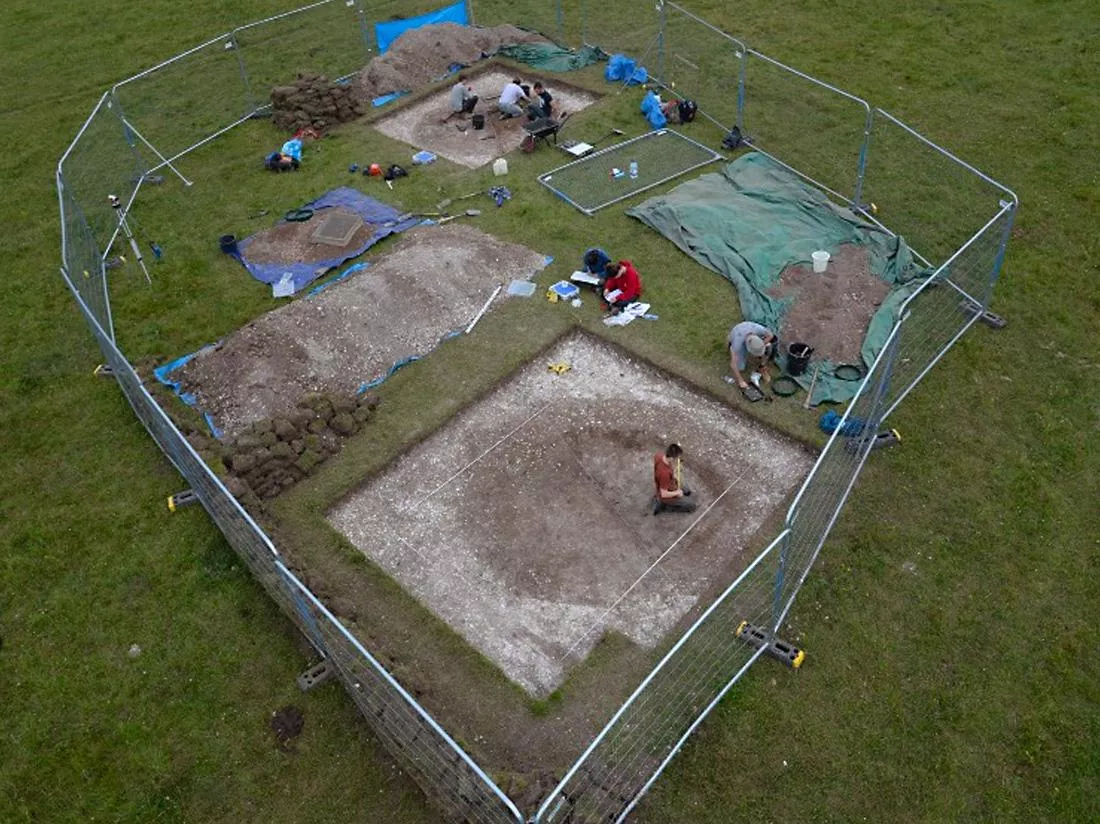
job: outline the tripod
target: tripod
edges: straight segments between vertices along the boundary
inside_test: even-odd
[[[109,195],[109,201],[112,207],[119,213],[119,227],[129,244],[148,284],[153,285],[139,245],[131,228],[130,221],[127,210],[123,209],[121,201],[117,196]]]

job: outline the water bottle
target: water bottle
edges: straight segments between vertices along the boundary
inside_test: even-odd
[[[638,177],[638,164],[636,160],[631,160],[629,167],[629,172],[630,178],[635,179]]]

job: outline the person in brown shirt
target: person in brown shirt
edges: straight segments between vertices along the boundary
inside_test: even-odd
[[[654,481],[656,490],[653,502],[653,515],[664,511],[693,512],[698,508],[695,502],[686,500],[691,494],[691,490],[683,487],[676,476],[673,461],[678,463],[683,454],[683,448],[678,444],[672,443],[662,452],[656,453],[654,457]]]

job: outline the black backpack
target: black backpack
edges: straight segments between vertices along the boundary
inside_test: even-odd
[[[391,181],[401,177],[407,177],[408,173],[405,169],[398,165],[395,164],[388,167],[388,168],[384,173],[384,179]]]
[[[684,123],[694,121],[698,107],[694,100],[687,99],[679,100],[678,107],[678,114],[679,122]]]

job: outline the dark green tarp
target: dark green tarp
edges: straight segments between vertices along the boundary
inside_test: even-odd
[[[743,317],[778,331],[790,302],[767,294],[788,265],[810,263],[813,250],[832,251],[843,244],[857,244],[868,248],[872,273],[895,286],[872,319],[861,351],[865,367],[869,367],[888,337],[898,306],[920,285],[914,279],[926,273],[913,264],[911,252],[905,242],[832,202],[826,195],[765,155],[753,152],[730,163],[721,172],[705,174],[626,212],[656,230],[701,264],[726,277],[737,289]],[[832,364],[824,360],[812,402],[850,400],[859,384],[831,377]],[[798,380],[806,389],[810,380],[809,373]]]
[[[585,46],[575,51],[563,48],[551,43],[524,43],[501,47],[496,54],[530,65],[540,70],[550,72],[565,72],[583,68],[608,57],[597,47]]]

